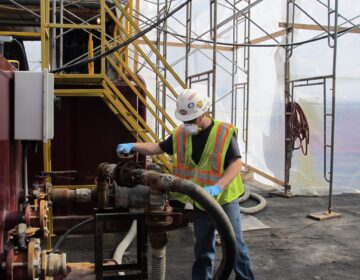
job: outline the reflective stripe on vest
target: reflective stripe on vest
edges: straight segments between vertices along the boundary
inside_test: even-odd
[[[214,170],[220,173],[221,171],[221,155],[224,149],[225,143],[225,141],[230,131],[230,125],[225,123],[223,123],[218,126],[216,134],[215,150],[211,160],[212,162],[212,166]]]
[[[212,185],[217,183],[223,175],[224,169],[224,163],[226,150],[229,146],[231,141],[231,137],[236,134],[236,129],[231,125],[214,120],[214,126],[211,130],[199,162],[195,163],[192,159],[192,139],[190,135],[186,133],[185,129],[182,127],[177,128],[173,134],[173,153],[174,151],[173,172],[174,175],[184,179],[188,179],[196,183],[201,186]],[[228,187],[217,196],[216,199],[221,205],[231,202],[242,194],[244,190],[240,174],[238,174],[228,186]],[[189,202],[191,200],[188,196],[178,193],[172,193],[172,196],[183,203]],[[202,207],[196,203],[196,207],[202,209]]]
[[[185,165],[185,148],[186,138],[188,133],[185,131],[184,127],[181,127],[176,130],[176,141],[177,159],[177,166],[184,165]]]
[[[215,174],[214,172],[210,171],[206,171],[194,168],[186,168],[188,167],[182,168],[178,168],[178,166],[174,166],[173,171],[173,175],[186,179],[193,179],[195,175],[196,176],[195,180],[200,182],[198,183],[203,184],[214,184],[221,178],[221,174],[219,173]]]

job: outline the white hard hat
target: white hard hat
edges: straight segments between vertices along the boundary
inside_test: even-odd
[[[210,106],[210,101],[208,97],[200,92],[196,90],[192,89],[184,89],[184,91],[178,96],[176,106],[175,116],[178,120],[183,121],[189,121],[197,118],[207,111]]]

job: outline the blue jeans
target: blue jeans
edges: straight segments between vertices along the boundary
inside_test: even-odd
[[[194,207],[193,215],[195,236],[196,240],[194,249],[195,259],[192,270],[192,280],[210,280],[213,278],[213,274],[215,255],[215,230],[210,217],[207,213]],[[234,229],[236,237],[236,258],[234,266],[234,271],[236,276],[236,280],[253,280],[254,276],[252,270],[252,266],[247,247],[244,243],[241,228],[240,209],[238,199],[237,199],[232,202],[222,206],[228,217]]]

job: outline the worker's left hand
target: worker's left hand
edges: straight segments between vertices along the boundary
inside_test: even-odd
[[[222,190],[220,186],[218,185],[212,185],[208,186],[205,186],[204,188],[211,196],[215,197],[220,193],[221,193]]]

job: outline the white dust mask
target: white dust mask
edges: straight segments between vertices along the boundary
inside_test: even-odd
[[[184,124],[184,127],[187,132],[192,135],[194,135],[198,134],[201,130],[201,129],[197,124],[191,123],[193,124]]]

